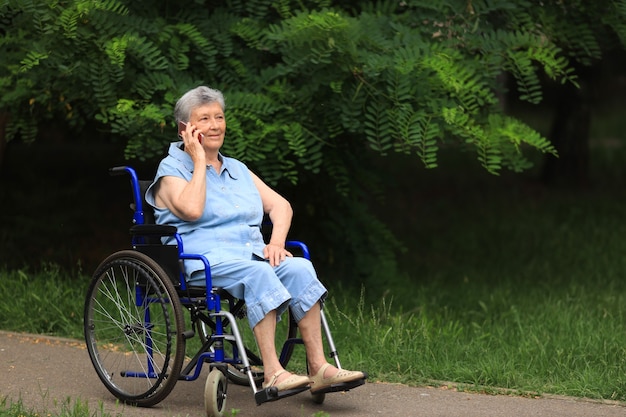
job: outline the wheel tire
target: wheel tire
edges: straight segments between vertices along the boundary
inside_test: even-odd
[[[323,403],[325,399],[325,393],[312,393],[312,399],[314,403],[319,404],[323,404]]]
[[[226,376],[230,382],[232,382],[237,385],[245,386],[249,386],[250,384],[247,373],[244,370],[242,364],[229,364],[227,369]],[[254,368],[253,373],[253,380],[258,387],[263,381],[264,377],[262,362],[259,356],[247,348],[246,349],[246,354],[249,360],[250,366]],[[202,344],[206,342],[210,336],[210,332],[206,325],[202,322],[198,321],[196,329]],[[234,341],[230,343],[234,345]],[[247,323],[243,324],[247,326]]]
[[[114,396],[125,403],[140,406],[152,406],[163,400],[171,391],[176,383],[184,361],[185,349],[183,310],[174,287],[166,273],[153,259],[137,251],[125,250],[113,254],[104,260],[96,270],[88,290],[84,310],[84,334],[90,359],[101,381]],[[144,298],[137,298],[140,293],[144,294]]]
[[[287,312],[288,318],[288,325],[286,337],[286,340],[292,339],[297,337],[298,330],[298,326],[289,308]],[[286,368],[292,356],[295,345],[291,344],[286,347],[281,363],[284,368]]]
[[[208,376],[205,384],[204,399],[205,409],[207,417],[222,417],[226,407],[227,397],[227,380],[223,373],[217,369],[212,369]]]
[[[228,379],[235,384],[242,386],[249,386],[250,384],[247,374],[243,369],[243,365],[228,365],[227,374]],[[264,378],[264,372],[261,370],[253,370],[253,379],[257,387],[263,382]],[[258,369],[258,366],[262,366],[262,364],[258,365],[251,364],[252,367]]]

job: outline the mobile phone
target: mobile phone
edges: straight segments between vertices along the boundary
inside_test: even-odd
[[[178,134],[182,139],[182,133],[185,129],[186,130],[187,123],[182,121],[179,121],[178,124]],[[202,143],[203,138],[204,140],[204,136],[200,131],[199,136],[199,142]]]

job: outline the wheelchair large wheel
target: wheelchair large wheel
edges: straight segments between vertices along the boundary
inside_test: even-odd
[[[253,372],[253,380],[258,387],[263,382],[264,376],[262,361],[259,354],[246,347],[246,340],[244,340],[244,345],[247,357]],[[248,377],[243,368],[244,368],[243,364],[236,363],[234,364],[228,364],[226,375],[229,381],[241,386],[249,386],[250,384]],[[201,321],[198,321],[196,329],[202,343],[206,342],[211,335],[211,330],[208,325]],[[233,351],[236,347],[234,342],[230,343],[231,350],[228,355],[232,357],[233,355]],[[242,325],[239,324],[240,333],[245,333],[242,329]],[[225,343],[225,348],[228,348],[229,344]],[[226,332],[228,332],[228,326],[225,326]],[[243,326],[248,326],[246,322]]]
[[[109,391],[120,400],[126,403],[139,406],[152,406],[164,399],[171,391],[176,383],[184,360],[185,348],[183,310],[173,285],[164,270],[151,258],[137,251],[128,250],[114,253],[102,262],[94,274],[87,295],[84,311],[84,330],[87,347],[91,360],[99,377]]]
[[[297,337],[298,330],[298,326],[290,310],[288,310],[287,315],[287,319],[285,339],[286,342]],[[281,355],[281,365],[286,368],[292,356],[294,349],[295,345],[292,343],[285,343]]]

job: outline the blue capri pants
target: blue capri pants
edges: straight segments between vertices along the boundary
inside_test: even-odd
[[[245,301],[250,328],[254,328],[270,311],[277,310],[278,320],[289,306],[295,320],[299,322],[310,309],[318,302],[323,301],[327,294],[327,290],[318,279],[312,263],[307,259],[300,257],[288,257],[277,266],[273,268],[267,260],[254,256],[252,260],[233,260],[211,265],[211,273],[213,285],[217,287],[221,287],[237,298]],[[205,285],[205,271],[195,271],[189,281],[189,285]]]

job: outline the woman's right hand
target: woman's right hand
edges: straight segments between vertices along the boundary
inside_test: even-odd
[[[185,130],[181,131],[181,137],[184,144],[185,150],[190,156],[195,163],[197,162],[205,164],[205,152],[203,147],[201,141],[200,135],[202,134],[200,130],[195,127],[195,126],[188,123]]]

